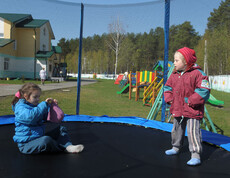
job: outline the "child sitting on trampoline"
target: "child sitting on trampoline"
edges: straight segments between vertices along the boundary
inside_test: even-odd
[[[194,50],[186,47],[176,50],[174,57],[174,61],[175,71],[171,75],[167,81],[164,88],[164,97],[167,104],[171,105],[170,110],[171,113],[174,118],[173,124],[173,128],[171,133],[172,141],[172,149],[165,151],[165,155],[174,155],[178,154],[183,144],[186,126],[187,124],[187,133],[188,137],[189,149],[191,153],[191,159],[186,163],[191,166],[195,166],[201,164],[201,160],[200,155],[202,151],[201,139],[202,137],[200,127],[200,122],[204,115],[204,105],[206,100],[208,100],[210,93],[210,88],[208,78],[198,65],[195,63],[197,59]]]
[[[12,102],[12,108],[15,114],[15,134],[13,138],[14,142],[16,142],[21,153],[27,154],[31,154],[46,153],[65,151],[69,153],[78,153],[83,150],[84,146],[80,144],[78,145],[72,145],[65,127],[61,126],[45,134],[45,127],[42,121],[46,121],[48,113],[50,107],[50,103],[55,102],[57,105],[57,100],[51,98],[47,98],[46,100],[39,103],[41,93],[41,89],[38,85],[31,83],[27,83],[22,86],[22,88],[15,94],[15,98]]]

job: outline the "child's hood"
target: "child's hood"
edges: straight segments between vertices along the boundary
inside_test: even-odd
[[[178,50],[177,51],[181,53],[184,57],[186,61],[188,67],[189,65],[189,67],[196,63],[197,59],[196,55],[194,50],[187,47],[184,47]]]

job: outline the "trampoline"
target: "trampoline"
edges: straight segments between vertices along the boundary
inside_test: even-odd
[[[0,116],[1,127],[0,132],[0,140],[1,144],[0,151],[0,174],[2,178],[21,177],[25,178],[38,177],[64,177],[93,178],[102,177],[106,178],[149,177],[183,177],[190,178],[206,177],[210,178],[215,177],[226,178],[230,176],[230,152],[222,148],[203,142],[203,154],[201,155],[202,165],[194,167],[187,166],[186,162],[190,159],[190,153],[188,149],[188,143],[186,138],[184,146],[180,154],[175,156],[165,156],[164,151],[171,147],[171,135],[170,137],[171,124],[148,120],[136,117],[110,117],[104,116],[98,117],[94,116],[72,115],[66,115],[64,120],[61,124],[67,127],[73,144],[83,143],[86,149],[80,154],[69,154],[65,153],[51,154],[27,155],[21,154],[18,149],[12,138],[14,134],[14,116]],[[204,140],[215,138],[217,144],[221,146],[229,148],[230,138],[218,134],[202,131]],[[46,131],[58,125],[51,123],[46,123]]]

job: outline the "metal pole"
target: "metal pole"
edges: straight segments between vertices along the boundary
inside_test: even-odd
[[[208,71],[207,57],[207,40],[205,40],[205,48],[204,61],[204,73],[206,73],[208,77]]]
[[[81,15],[80,28],[80,32],[79,47],[79,51],[78,66],[78,71],[77,86],[77,98],[76,111],[76,115],[79,115],[80,101],[80,96],[81,80],[81,65],[82,49],[82,42],[83,26],[83,22],[84,10],[84,6],[82,2],[81,4]]]
[[[163,87],[164,86],[167,80],[168,64],[168,57],[169,41],[169,26],[170,10],[170,0],[165,0],[165,19],[164,32],[165,40],[164,57],[164,83]],[[162,106],[161,121],[164,122],[165,120],[165,118],[166,104],[164,100],[164,96],[163,94],[162,102]]]

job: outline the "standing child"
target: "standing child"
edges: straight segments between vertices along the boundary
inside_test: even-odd
[[[49,103],[56,102],[58,101],[48,98],[40,103],[39,102],[41,93],[41,89],[38,85],[31,83],[25,83],[22,87],[15,95],[14,101],[13,99],[12,104],[12,108],[15,114],[15,134],[13,138],[14,142],[16,142],[21,153],[28,154],[36,154],[46,152],[56,152],[65,151],[71,153],[79,153],[84,149],[83,145],[72,145],[65,127],[61,126],[57,128],[46,134],[45,133],[45,127],[42,120],[46,120],[48,113],[50,105]]]
[[[166,155],[174,155],[178,154],[183,144],[186,126],[187,124],[187,132],[189,145],[189,149],[191,153],[191,158],[186,164],[193,166],[201,164],[200,155],[202,151],[201,139],[202,137],[200,127],[200,122],[204,115],[204,107],[205,101],[209,98],[210,90],[208,79],[206,75],[197,64],[195,64],[197,59],[194,50],[186,47],[176,50],[174,57],[174,61],[175,71],[171,75],[167,81],[164,88],[164,95],[166,103],[171,105],[170,110],[171,113],[174,118],[173,124],[173,128],[171,133],[172,141],[172,149],[165,151]]]

